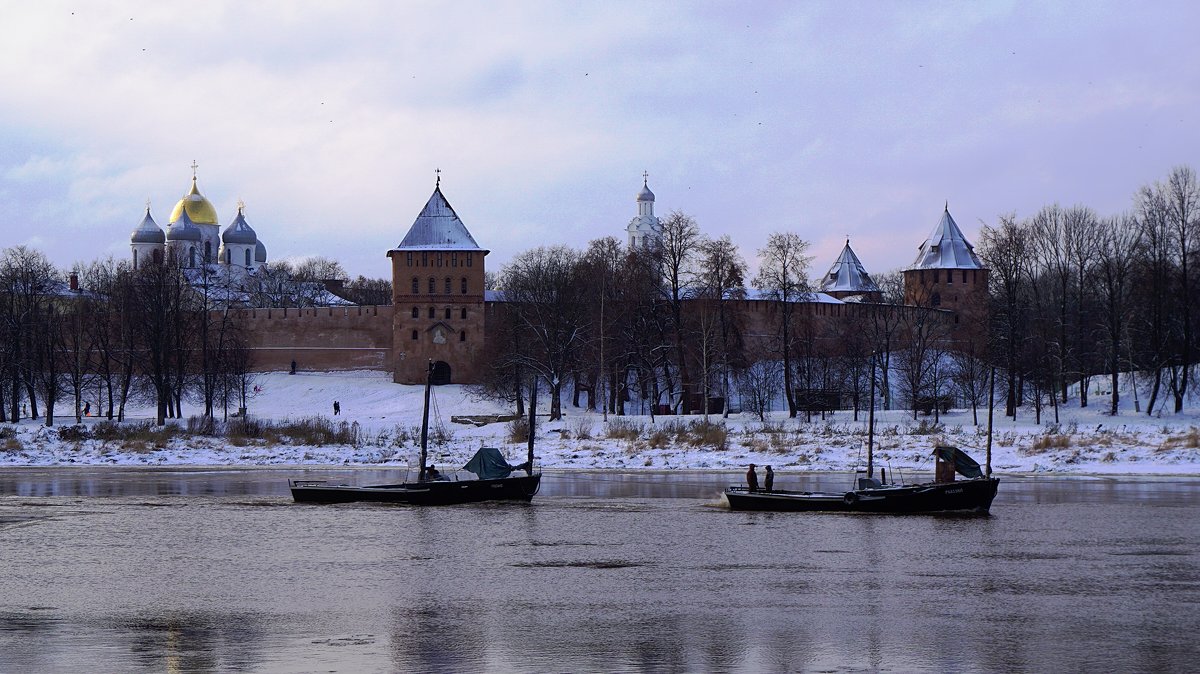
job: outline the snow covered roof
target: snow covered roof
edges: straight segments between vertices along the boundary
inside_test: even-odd
[[[821,281],[819,289],[824,292],[852,292],[856,293],[879,292],[879,288],[871,278],[850,246],[849,240],[847,240],[842,252]]]
[[[792,300],[795,303],[815,303],[838,304],[844,304],[844,302],[823,292],[810,292],[803,294],[799,297]],[[745,300],[764,300],[768,301],[777,299],[771,295],[770,291],[766,291],[755,288],[747,288],[745,292]]]
[[[973,247],[967,240],[949,213],[948,204],[941,219],[927,240],[920,245],[917,258],[907,269],[983,269],[982,264],[974,252]]]
[[[476,242],[441,192],[438,186],[420,213],[402,241],[394,250],[483,250]]]

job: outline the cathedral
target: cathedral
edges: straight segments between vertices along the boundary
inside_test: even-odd
[[[221,232],[215,206],[199,192],[195,170],[197,166],[193,163],[193,174],[190,191],[179,200],[174,207],[165,233],[153,219],[148,203],[143,219],[131,234],[132,263],[134,268],[151,261],[162,261],[168,254],[188,268],[196,268],[203,264],[217,264],[230,273],[250,273],[267,261],[266,247],[244,217],[244,205],[239,202],[237,214],[225,229]]]

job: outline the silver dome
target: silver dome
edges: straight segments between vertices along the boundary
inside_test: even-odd
[[[166,241],[194,241],[199,242],[202,237],[199,228],[192,222],[185,209],[177,220],[169,225],[166,235]]]
[[[232,244],[255,245],[257,242],[257,237],[255,231],[249,226],[244,217],[242,210],[239,208],[237,215],[231,224],[222,232],[221,239],[224,244]]]
[[[266,263],[267,259],[267,252],[264,244],[260,241],[256,241],[255,248],[254,259],[256,263]]]
[[[139,225],[133,231],[131,235],[131,244],[164,244],[166,239],[163,230],[156,224],[151,215],[148,207],[145,216]]]
[[[653,192],[649,189],[647,184],[644,183],[642,190],[640,190],[637,196],[637,201],[644,201],[655,202],[655,196]]]

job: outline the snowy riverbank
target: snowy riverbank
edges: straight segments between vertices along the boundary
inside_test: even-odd
[[[357,424],[358,443],[317,446],[278,441],[191,436],[155,441],[98,440],[90,431],[101,419],[87,418],[81,432],[61,408],[54,429],[29,420],[5,426],[0,438],[0,466],[105,465],[408,465],[416,462],[415,431],[421,420],[422,387],[394,385],[384,372],[269,374],[259,376],[260,393],[250,402],[250,417],[281,422],[323,416],[336,423]],[[738,469],[749,463],[773,465],[778,470],[851,470],[865,463],[866,429],[865,412],[856,423],[848,411],[807,422],[777,413],[765,425],[748,412],[710,420],[722,426],[703,434],[695,426],[702,417],[656,417],[653,425],[647,416],[610,417],[607,425],[600,415],[570,408],[568,398],[564,420],[539,426],[536,451],[540,464],[548,468]],[[1071,404],[1060,409],[1060,424],[1034,425],[1032,413],[1023,409],[1016,422],[997,416],[992,464],[998,473],[1200,474],[1200,412],[1152,418],[1129,411],[1114,417],[1100,411],[1106,401],[1096,399],[1087,410]],[[955,410],[934,424],[931,416],[913,420],[910,412],[892,411],[876,414],[877,464],[907,471],[931,471],[930,451],[936,444],[957,444],[983,463],[986,416],[981,409],[979,427],[973,426],[971,410]],[[448,468],[462,465],[480,445],[499,446],[514,462],[524,455],[525,443],[509,441],[509,423],[499,422],[478,426],[451,422],[451,416],[504,414],[509,411],[494,402],[474,400],[459,385],[436,388],[437,414],[450,439],[431,448],[431,461]],[[149,419],[152,409],[138,406],[130,409],[131,421]],[[340,402],[341,416],[332,417],[333,400]],[[185,415],[197,412],[185,405]]]

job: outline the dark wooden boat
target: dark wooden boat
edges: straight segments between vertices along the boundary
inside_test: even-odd
[[[878,479],[874,477],[873,454],[874,380],[874,359],[872,359],[871,407],[868,421],[867,466],[865,476],[857,477],[855,488],[843,493],[833,492],[809,492],[778,489],[762,490],[732,485],[723,492],[731,509],[742,511],[815,511],[888,513],[897,514],[955,512],[988,513],[998,490],[999,479],[991,476],[991,438],[993,405],[989,402],[987,460],[986,474],[965,451],[955,447],[941,446],[935,448],[935,476],[932,482],[909,485],[887,483],[883,468]],[[967,479],[956,481],[956,473]],[[991,376],[994,393],[994,370]]]
[[[999,479],[982,475],[978,464],[960,449],[952,447],[937,447],[934,452],[938,466],[934,482],[909,485],[890,484],[871,477],[857,477],[857,488],[846,492],[811,492],[784,490],[751,490],[746,487],[732,486],[726,489],[725,496],[732,510],[861,512],[902,514],[913,513],[959,512],[987,513],[997,492]],[[954,471],[961,465],[959,472],[970,479],[954,480]]]
[[[528,460],[521,465],[510,465],[499,450],[494,448],[480,448],[463,469],[476,475],[477,479],[460,480],[447,478],[427,468],[428,423],[433,369],[431,362],[426,384],[422,422],[419,479],[415,482],[375,485],[332,484],[325,480],[289,479],[289,487],[296,503],[380,502],[413,505],[447,505],[493,501],[530,501],[540,488],[541,473],[533,471],[534,417],[537,396],[531,397]],[[511,475],[518,471],[524,471],[526,475]]]
[[[530,501],[540,488],[541,473],[492,479],[481,479],[454,481],[433,481],[361,486],[356,485],[332,484],[322,480],[288,480],[294,500],[299,503],[381,502],[414,505],[448,505],[489,501]]]

